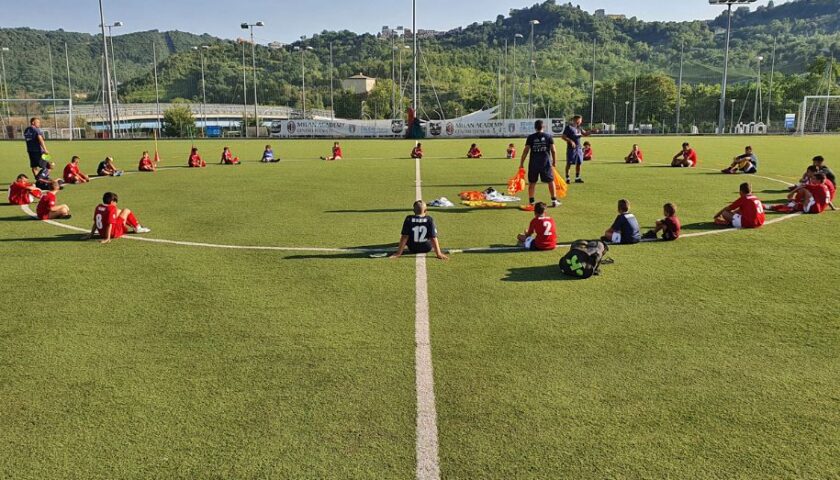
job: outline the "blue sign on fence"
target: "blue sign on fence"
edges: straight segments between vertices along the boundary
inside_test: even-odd
[[[222,136],[222,130],[221,126],[207,126],[205,129],[205,133],[206,137],[211,138],[218,138]]]
[[[796,129],[795,128],[796,114],[786,114],[785,117],[785,129],[790,130]]]

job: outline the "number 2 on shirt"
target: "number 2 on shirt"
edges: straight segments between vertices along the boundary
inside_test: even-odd
[[[416,226],[412,228],[414,236],[414,243],[423,243],[427,241],[428,230],[426,226]]]
[[[544,235],[549,238],[552,234],[552,225],[550,222],[546,221],[542,223],[545,228],[545,232]]]

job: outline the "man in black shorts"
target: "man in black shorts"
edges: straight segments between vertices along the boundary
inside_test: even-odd
[[[414,215],[410,215],[405,218],[401,232],[401,236],[399,246],[397,252],[390,258],[398,258],[404,253],[406,249],[413,254],[424,254],[434,251],[437,258],[443,260],[448,258],[442,251],[439,244],[436,227],[433,218],[427,215],[427,208],[425,202],[419,200],[414,203],[413,208]]]
[[[528,172],[529,192],[529,207],[534,206],[536,187],[539,180],[548,184],[549,191],[551,196],[551,207],[558,207],[561,203],[557,200],[553,169],[556,165],[557,153],[553,137],[544,131],[543,120],[536,120],[534,127],[536,132],[528,137],[521,157],[520,168],[524,168],[525,159],[530,156]]]
[[[40,128],[40,119],[33,117],[30,121],[30,126],[25,129],[24,136],[33,176],[37,176],[40,170],[45,168],[47,161],[42,157],[49,154],[44,141],[44,136],[43,132]]]

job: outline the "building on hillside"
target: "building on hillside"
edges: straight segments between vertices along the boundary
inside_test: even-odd
[[[376,84],[376,78],[368,77],[360,73],[341,81],[342,87],[343,89],[348,90],[356,94],[366,94],[371,92],[374,88]]]
[[[273,41],[268,44],[268,48],[275,50],[280,50],[286,47],[288,45],[285,43],[277,41]]]
[[[612,20],[624,20],[627,18],[626,15],[622,14],[607,14],[606,17]]]
[[[594,16],[597,17],[605,17],[606,15],[606,11],[603,9],[597,9],[596,11],[595,9]]]

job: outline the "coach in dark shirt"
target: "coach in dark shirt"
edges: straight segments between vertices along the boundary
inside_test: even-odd
[[[46,162],[43,158],[44,155],[49,153],[45,144],[43,132],[40,127],[40,118],[34,117],[30,121],[30,126],[25,129],[24,136],[33,176],[37,176],[40,170],[46,167]]]

